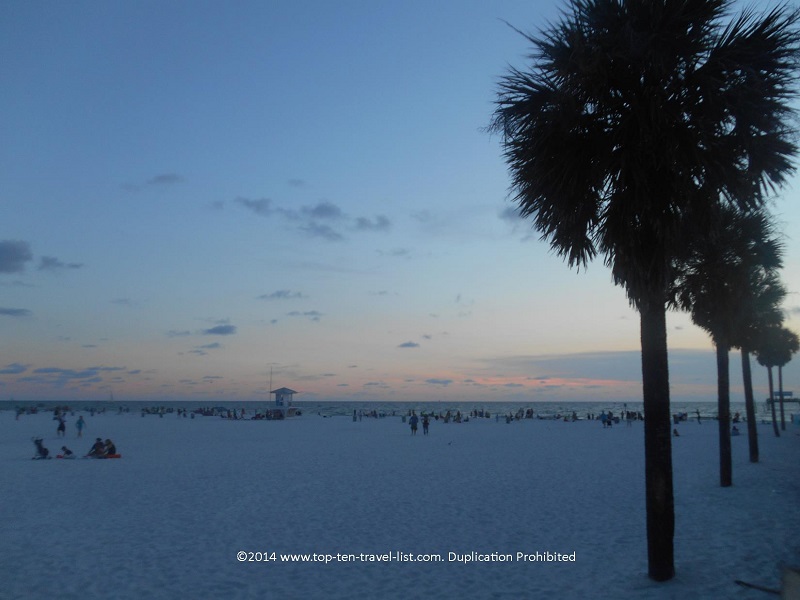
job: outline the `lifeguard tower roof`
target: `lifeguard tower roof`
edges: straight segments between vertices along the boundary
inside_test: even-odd
[[[271,394],[286,395],[292,395],[298,393],[298,392],[288,388],[284,387],[276,389],[270,392]]]

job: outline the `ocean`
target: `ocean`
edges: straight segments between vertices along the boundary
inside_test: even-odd
[[[491,417],[515,414],[521,409],[526,412],[530,408],[536,417],[547,418],[576,414],[580,419],[610,411],[618,416],[624,410],[643,412],[642,403],[620,402],[515,402],[383,402],[377,401],[347,402],[295,401],[293,405],[305,414],[327,417],[342,416],[351,416],[354,412],[374,413],[381,416],[403,415],[411,411],[443,414],[449,411],[453,414],[459,411],[465,416],[481,411]],[[37,408],[43,410],[52,410],[57,407],[68,406],[71,411],[86,411],[95,410],[140,412],[144,409],[152,411],[162,409],[172,412],[180,408],[189,410],[215,408],[226,410],[245,410],[247,416],[276,407],[273,402],[190,401],[155,402],[118,400],[65,402],[53,401],[38,402],[9,400],[0,402],[0,410],[11,410]],[[716,402],[672,402],[671,414],[685,413],[694,418],[699,410],[702,418],[716,418],[718,413]],[[767,403],[760,400],[755,404],[758,420],[771,422],[771,414]],[[800,412],[798,403],[785,403],[786,419],[791,420],[791,414]],[[731,416],[738,412],[744,418],[745,408],[744,402],[731,402]]]

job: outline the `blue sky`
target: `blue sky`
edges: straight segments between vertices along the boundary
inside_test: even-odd
[[[265,400],[272,368],[274,385],[300,390],[299,400],[476,400],[562,401],[641,398],[638,317],[600,262],[579,273],[568,269],[525,224],[508,218],[508,177],[497,137],[486,134],[499,79],[510,65],[524,66],[528,42],[504,23],[533,32],[558,14],[553,1],[402,1],[381,2],[3,2],[0,8],[0,399],[124,399],[136,400]],[[669,315],[673,398],[714,400],[716,382],[712,345],[684,314]],[[800,247],[792,235],[800,229],[799,181],[796,177],[775,203],[786,239],[787,326],[799,331]],[[797,390],[800,374],[796,359],[784,370],[785,388]],[[766,375],[755,369],[759,396],[766,396]],[[738,362],[733,354],[734,395],[738,393]]]

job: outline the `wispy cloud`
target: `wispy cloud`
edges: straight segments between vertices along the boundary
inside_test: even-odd
[[[201,332],[205,335],[232,335],[236,333],[237,328],[233,325],[220,325],[204,330]]]
[[[449,384],[454,383],[452,379],[430,378],[425,380],[426,383],[434,385],[448,386]]]
[[[144,186],[154,187],[152,186],[158,187],[169,186],[181,183],[185,181],[184,177],[175,173],[169,172],[167,173],[157,174],[144,182],[144,184],[138,183],[126,183],[121,186],[124,189],[131,192],[139,192]]]
[[[26,317],[31,315],[32,313],[29,309],[15,308],[4,308],[0,307],[0,316],[21,317]]]
[[[29,366],[18,363],[11,363],[0,369],[0,375],[7,374],[20,374],[28,370]]]
[[[86,385],[94,383],[100,383],[104,381],[103,376],[107,373],[112,373],[126,371],[125,367],[92,366],[84,369],[69,369],[57,367],[47,367],[35,369],[28,375],[19,379],[18,381],[38,384],[51,385],[54,387],[62,387],[69,384],[78,383],[82,385]]]
[[[278,216],[289,222],[297,223],[297,229],[310,237],[320,238],[333,242],[338,242],[346,239],[343,231],[359,232],[386,231],[391,227],[391,221],[385,215],[378,215],[374,219],[363,216],[351,217],[344,212],[338,205],[326,200],[321,201],[313,205],[303,206],[298,209],[281,207],[277,205],[269,198],[262,198],[254,199],[243,197],[236,197],[234,202],[256,214],[263,217],[269,217]]]
[[[397,346],[399,348],[419,348],[420,344],[417,343],[412,341],[409,341],[402,343]]]
[[[268,198],[252,199],[241,197],[236,197],[234,202],[239,204],[258,215],[265,216],[270,216],[274,211],[272,208],[272,200]]]
[[[307,296],[300,292],[294,292],[290,290],[277,290],[273,292],[268,294],[263,294],[257,297],[257,299],[264,300],[286,300],[307,298]]]
[[[167,337],[173,338],[176,337],[183,337],[191,335],[191,332],[187,330],[171,330],[166,333]]]
[[[330,241],[335,242],[344,240],[344,236],[335,230],[330,226],[325,224],[321,224],[314,222],[310,222],[305,225],[299,227],[300,230],[306,233],[311,237],[321,238]]]
[[[358,217],[355,222],[356,229],[360,231],[385,231],[391,228],[391,224],[388,218],[382,215],[378,215],[374,220],[364,217]]]
[[[33,256],[28,242],[16,240],[4,240],[0,242],[0,273],[16,273],[23,272],[26,263],[32,260]]]
[[[387,251],[381,250],[377,251],[380,256],[383,256],[399,258],[408,258],[412,252],[406,248],[395,248]]]
[[[292,311],[286,314],[290,317],[306,317],[313,321],[320,321],[321,317],[324,316],[321,312],[314,310],[310,311]]]
[[[344,213],[339,207],[332,203],[327,201],[323,201],[311,207],[303,207],[300,212],[304,217],[312,219],[329,220],[338,220],[344,218]]]
[[[178,183],[182,183],[184,179],[181,175],[174,173],[165,173],[163,174],[158,174],[153,177],[147,181],[147,184],[156,186],[167,185],[173,185]]]
[[[517,207],[505,206],[498,214],[498,218],[514,225],[518,225],[524,221],[523,217],[521,216]]]
[[[72,269],[79,269],[85,266],[81,263],[66,263],[55,257],[47,256],[41,256],[39,263],[38,270],[43,271],[56,271]]]
[[[120,306],[134,307],[137,304],[129,298],[116,298],[109,301],[113,304]]]
[[[216,342],[208,344],[196,346],[188,352],[191,354],[195,354],[201,356],[207,355],[209,350],[219,350],[225,347],[221,344]]]

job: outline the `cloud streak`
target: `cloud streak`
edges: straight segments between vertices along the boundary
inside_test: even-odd
[[[231,335],[235,334],[237,330],[236,326],[232,325],[219,325],[208,329],[202,330],[202,335]]]
[[[257,299],[264,300],[286,300],[308,298],[300,292],[294,292],[290,290],[277,290],[271,293],[258,296]]]
[[[66,263],[55,257],[47,256],[41,256],[39,263],[38,270],[43,271],[56,271],[74,269],[79,269],[83,267],[83,263]]]
[[[351,217],[344,212],[339,206],[329,201],[321,201],[316,204],[302,207],[298,210],[285,208],[277,205],[269,198],[262,198],[252,199],[244,197],[236,197],[233,202],[263,218],[279,217],[288,222],[297,223],[296,229],[309,237],[322,239],[332,242],[339,242],[347,239],[341,229],[352,232],[383,232],[391,229],[391,221],[384,215],[378,215],[373,218],[363,216]]]
[[[0,316],[6,316],[18,318],[27,317],[33,313],[28,309],[16,308],[8,308],[0,307]]]
[[[0,273],[20,273],[24,271],[26,263],[32,260],[33,256],[28,242],[16,240],[4,240],[0,242]]]

